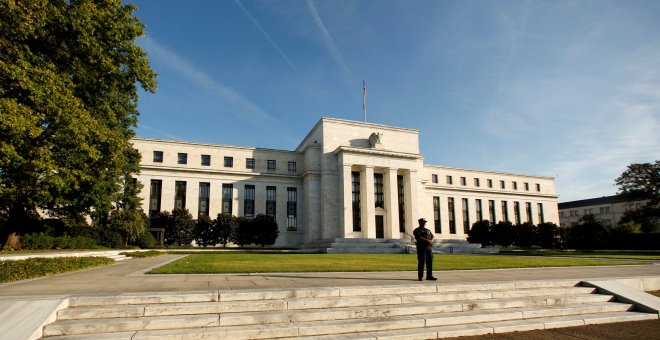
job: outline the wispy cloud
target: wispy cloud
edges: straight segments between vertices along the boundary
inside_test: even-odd
[[[307,5],[312,16],[317,26],[321,32],[326,46],[332,55],[335,61],[341,70],[342,76],[347,87],[350,89],[354,88],[352,72],[347,65],[342,55],[334,42],[332,37],[321,19],[317,9],[312,0],[306,0]]]
[[[258,22],[243,5],[239,0],[235,0],[236,3],[241,9],[249,18],[252,22],[266,38],[277,51],[280,55],[288,64],[294,71],[299,72],[295,66],[289,58],[279,46],[275,43]]]
[[[204,91],[208,92],[208,96],[214,98],[219,101],[235,105],[239,109],[231,113],[234,117],[243,121],[262,130],[269,130],[276,129],[283,132],[288,135],[291,135],[289,129],[283,124],[267,112],[263,110],[257,105],[251,102],[229,87],[212,78],[201,70],[197,68],[190,62],[176,53],[159,44],[156,40],[146,35],[140,40],[140,44],[146,49],[150,57],[156,58],[166,66]]]
[[[142,128],[143,129],[152,131],[166,138],[176,140],[182,140],[184,139],[179,136],[177,136],[161,130],[142,123],[138,123],[138,128]]]

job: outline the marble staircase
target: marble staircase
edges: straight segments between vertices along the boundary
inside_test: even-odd
[[[614,295],[598,293],[598,288],[583,286],[576,280],[557,280],[451,285],[426,282],[406,285],[303,288],[160,293],[139,293],[69,297],[67,308],[59,311],[55,322],[46,325],[43,329],[44,339],[198,339],[204,338],[235,339],[430,339],[469,335],[475,335],[613,322],[658,319],[658,314],[637,311],[633,303],[618,302]]]

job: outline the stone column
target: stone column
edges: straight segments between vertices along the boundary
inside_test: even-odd
[[[386,214],[385,228],[384,237],[387,239],[400,239],[399,227],[398,198],[397,173],[397,169],[390,168],[389,170],[385,172],[384,179],[385,186],[384,190],[384,194]]]
[[[361,202],[363,202],[361,213],[362,235],[366,238],[375,238],[375,220],[374,175],[374,166],[365,166],[363,179],[361,179]]]
[[[351,164],[343,164],[340,176],[340,189],[341,209],[340,213],[341,213],[340,219],[341,223],[341,237],[346,237],[353,234],[352,215],[352,189]]]
[[[418,192],[419,194],[418,186],[417,171],[411,169],[405,177],[404,175],[404,186],[406,222],[406,233],[412,236],[412,231],[417,225],[417,221],[421,216],[419,214],[419,205]],[[430,220],[428,216],[426,220]]]

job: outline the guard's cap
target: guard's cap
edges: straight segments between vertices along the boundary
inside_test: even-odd
[[[427,221],[427,220],[423,218],[418,219],[418,222],[421,223],[424,222],[422,223],[426,223]]]

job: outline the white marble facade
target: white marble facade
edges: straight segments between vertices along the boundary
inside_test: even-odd
[[[294,151],[290,151],[138,138],[133,139],[134,146],[142,154],[141,171],[137,178],[144,186],[141,196],[145,210],[171,211],[176,206],[185,206],[195,217],[206,211],[212,218],[224,210],[238,216],[274,213],[281,231],[275,246],[296,247],[337,238],[405,238],[416,226],[418,218],[423,217],[429,221],[427,226],[441,239],[466,239],[465,228],[480,219],[500,221],[507,219],[514,223],[558,222],[557,199],[553,177],[526,175],[425,165],[419,150],[419,130],[322,117]]]

